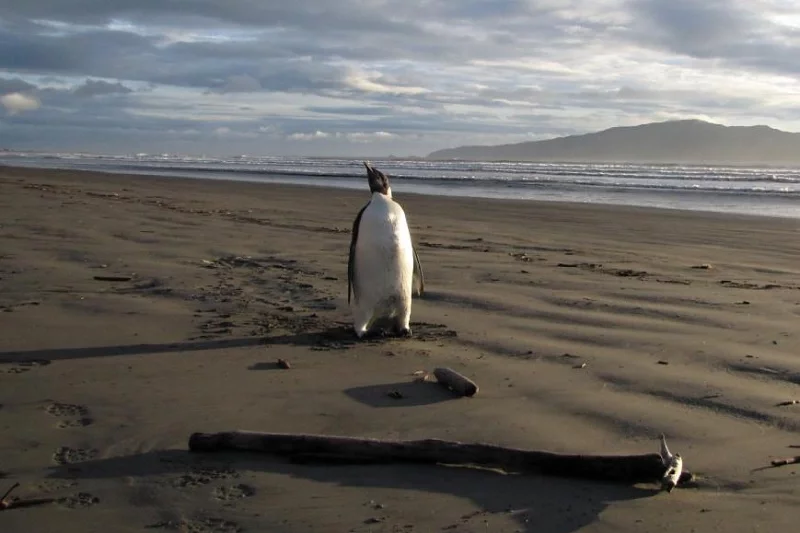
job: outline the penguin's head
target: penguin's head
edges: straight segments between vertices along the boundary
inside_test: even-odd
[[[392,197],[391,186],[390,188],[388,177],[383,173],[381,171],[374,168],[367,162],[363,162],[366,169],[371,193],[380,193],[390,198]]]

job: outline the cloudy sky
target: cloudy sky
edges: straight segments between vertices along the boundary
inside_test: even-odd
[[[730,125],[768,124],[781,129],[800,132],[800,2],[793,0],[10,0],[0,1],[0,148],[75,150],[110,153],[155,152],[285,155],[423,155],[433,150],[467,143],[492,144],[524,141],[672,118],[701,118]]]

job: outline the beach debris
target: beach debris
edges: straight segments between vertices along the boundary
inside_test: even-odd
[[[291,369],[291,366],[289,362],[283,359],[279,358],[276,363],[279,368],[284,369]]]
[[[505,447],[486,443],[467,443],[431,438],[415,440],[396,440],[302,433],[297,434],[250,431],[228,431],[219,433],[192,433],[188,441],[189,451],[197,453],[210,453],[224,451],[258,452],[283,457],[294,463],[376,464],[409,463],[432,465],[470,465],[497,468],[510,473],[544,475],[610,482],[629,483],[660,482],[665,476],[665,465],[662,456],[657,453],[629,455],[570,454]],[[694,481],[694,476],[675,461],[670,453],[669,474],[677,487]]]
[[[750,305],[750,301],[744,300],[739,303],[742,305]]]
[[[478,385],[468,378],[450,368],[436,368],[433,373],[438,383],[448,388],[458,395],[470,397],[474,396],[479,390]]]
[[[429,380],[430,374],[423,370],[419,370],[414,372],[412,375],[415,376],[414,382],[426,382]]]
[[[587,363],[585,362],[578,364],[572,367],[575,369],[582,369],[586,367],[587,365]]]
[[[662,365],[669,365],[669,362],[664,360],[659,360],[657,363],[657,364]]]
[[[26,500],[12,499],[14,500],[9,499],[10,494],[21,485],[16,481],[5,493],[0,499],[0,512],[11,509],[52,503],[58,500],[51,498],[42,498]]]
[[[695,269],[699,269],[708,270],[713,268],[714,267],[710,264],[706,264],[708,263],[704,264],[694,265],[690,268]]]
[[[569,353],[565,353],[561,355],[563,356],[561,357],[570,358],[579,358],[579,356]],[[534,352],[529,352],[532,353]]]
[[[403,399],[404,395],[398,390],[395,389],[388,392],[387,395],[388,396],[394,399]]]
[[[772,460],[771,463],[772,466],[775,467],[790,465],[795,464],[800,464],[800,456],[796,456],[789,458]]]
[[[683,467],[682,457],[678,454],[672,454],[669,449],[664,434],[661,434],[660,441],[660,454],[663,465],[668,469],[663,475],[661,481],[662,490],[665,490],[669,493],[676,487],[682,475]]]
[[[365,505],[377,510],[386,508],[386,505],[381,503],[376,502],[374,499],[370,499]]]
[[[531,262],[533,259],[525,253],[523,252],[510,252],[509,255],[520,261],[527,262]]]
[[[800,400],[786,400],[788,401],[783,401],[776,404],[776,406],[787,406],[791,405],[800,404]]]
[[[102,275],[97,275],[92,278],[97,281],[120,282],[130,281],[132,278],[132,276],[128,276],[120,275],[121,276],[110,275],[106,276]]]
[[[3,510],[9,507],[11,503],[7,499],[14,490],[20,486],[19,482],[15,482],[6,492],[0,499],[0,510]]]

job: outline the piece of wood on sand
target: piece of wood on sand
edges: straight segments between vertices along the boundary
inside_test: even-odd
[[[800,464],[800,456],[796,456],[788,458],[772,460],[771,463],[772,466],[775,467],[790,465],[796,464]]]
[[[9,499],[10,494],[21,485],[18,483],[14,483],[5,493],[0,499],[0,511],[8,510],[52,503],[57,500],[54,498],[42,498],[22,500],[15,500]]]
[[[502,469],[510,473],[534,474],[627,483],[653,482],[660,483],[665,477],[666,464],[660,453],[634,455],[599,455],[567,454],[511,448],[481,443],[465,443],[435,439],[403,441],[306,434],[271,433],[247,431],[232,431],[217,433],[193,433],[189,439],[189,449],[194,452],[238,451],[260,452],[286,457],[295,462],[308,462],[351,464],[378,464],[403,463],[482,466]],[[682,468],[674,477],[677,486],[693,481],[693,475]]]
[[[475,395],[479,389],[478,385],[468,378],[450,368],[436,368],[433,373],[436,379],[441,385],[445,386],[460,396],[465,396],[470,397]]]
[[[118,282],[124,282],[132,280],[132,276],[119,275],[97,275],[92,278],[97,281]]]

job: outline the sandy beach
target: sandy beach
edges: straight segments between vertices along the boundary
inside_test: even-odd
[[[799,399],[800,220],[572,204],[395,195],[405,208],[426,278],[426,295],[413,303],[413,338],[354,341],[347,304],[347,250],[352,220],[369,193],[346,190],[0,167],[0,493],[18,481],[17,499],[53,498],[51,503],[0,512],[0,532],[185,531],[195,533],[264,532],[661,532],[775,532],[795,530],[800,515],[799,465],[762,469],[774,459],[800,455],[800,406],[778,404]],[[439,466],[301,466],[268,456],[188,453],[189,434],[239,429],[401,439],[438,438],[571,453],[630,454],[657,452],[661,432],[698,478],[696,486],[665,493],[655,484],[626,485]],[[444,366],[460,371],[481,385],[475,398],[458,398],[434,383],[415,383],[416,373]],[[292,369],[277,368],[277,359],[289,361]]]

